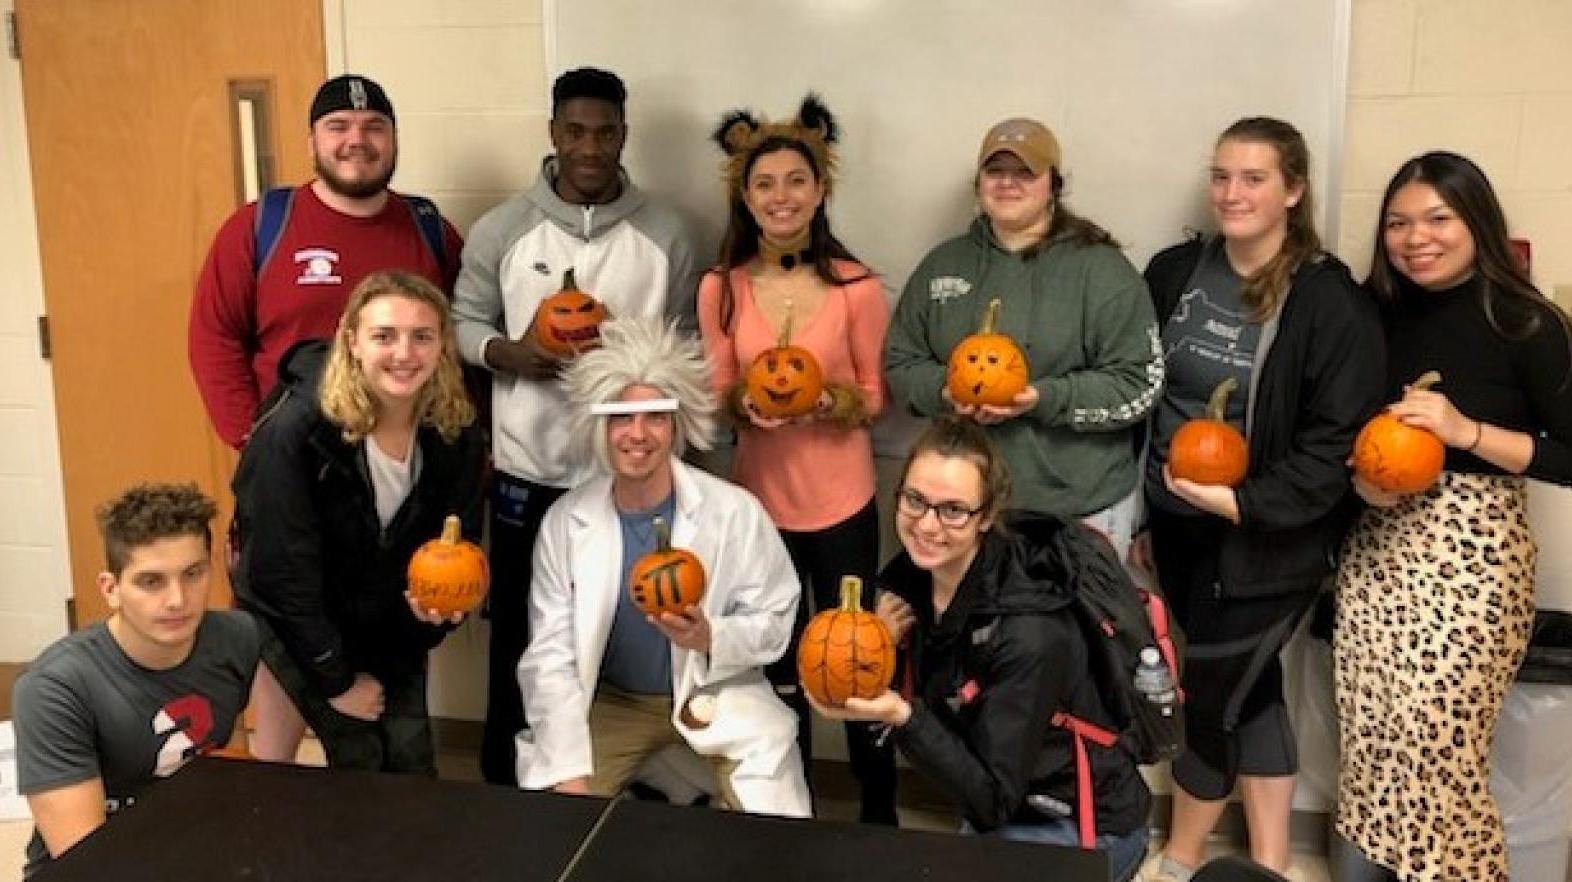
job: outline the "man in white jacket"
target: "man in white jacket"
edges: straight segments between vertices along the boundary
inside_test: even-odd
[[[678,458],[688,443],[707,450],[713,431],[713,403],[700,345],[658,319],[626,318],[604,324],[601,348],[581,356],[564,372],[572,449],[604,471],[559,499],[544,517],[534,553],[529,609],[532,639],[517,668],[529,726],[517,740],[517,775],[521,787],[610,796],[620,791],[644,759],[672,744],[685,743],[714,767],[726,806],[752,812],[808,817],[811,807],[795,738],[796,717],[776,696],[761,668],[780,657],[787,645],[801,588],[782,541],[762,507],[747,491],[683,464]],[[656,548],[654,518],[670,523],[672,544],[697,554],[708,578],[703,600],[681,613],[647,617],[629,599],[628,574],[637,558]]]

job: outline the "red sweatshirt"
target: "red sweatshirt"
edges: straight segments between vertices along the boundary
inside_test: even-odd
[[[410,269],[450,292],[458,271],[462,239],[445,220],[444,266],[439,266],[422,239],[407,203],[394,193],[379,214],[365,218],[346,215],[326,206],[307,185],[297,188],[288,222],[259,278],[254,271],[256,203],[237,210],[219,229],[200,275],[190,313],[188,351],[192,371],[212,423],[221,438],[237,449],[244,443],[260,399],[275,383],[277,363],[292,344],[307,338],[331,338],[350,293],[365,276],[382,269]]]

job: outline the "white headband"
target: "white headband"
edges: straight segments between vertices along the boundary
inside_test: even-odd
[[[661,398],[657,399],[630,401],[617,401],[598,403],[591,406],[591,413],[598,416],[611,415],[624,415],[640,413],[664,412],[676,412],[678,408],[678,401],[674,398]]]

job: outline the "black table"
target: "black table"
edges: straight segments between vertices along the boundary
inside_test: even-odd
[[[966,879],[1101,882],[1107,874],[1100,854],[984,838],[902,831],[864,825],[762,817],[628,800],[605,800],[410,777],[203,758],[165,780],[35,877],[38,882],[184,882],[310,882],[492,880],[517,882],[606,882],[647,879],[761,882],[852,879],[862,882]]]

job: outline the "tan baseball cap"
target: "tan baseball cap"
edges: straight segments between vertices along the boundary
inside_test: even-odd
[[[1023,162],[1034,176],[1042,174],[1050,168],[1060,168],[1062,157],[1060,146],[1054,134],[1046,127],[1037,121],[1025,118],[1011,118],[998,123],[988,131],[979,150],[978,161],[979,168],[994,154],[1003,151],[1013,154]]]

